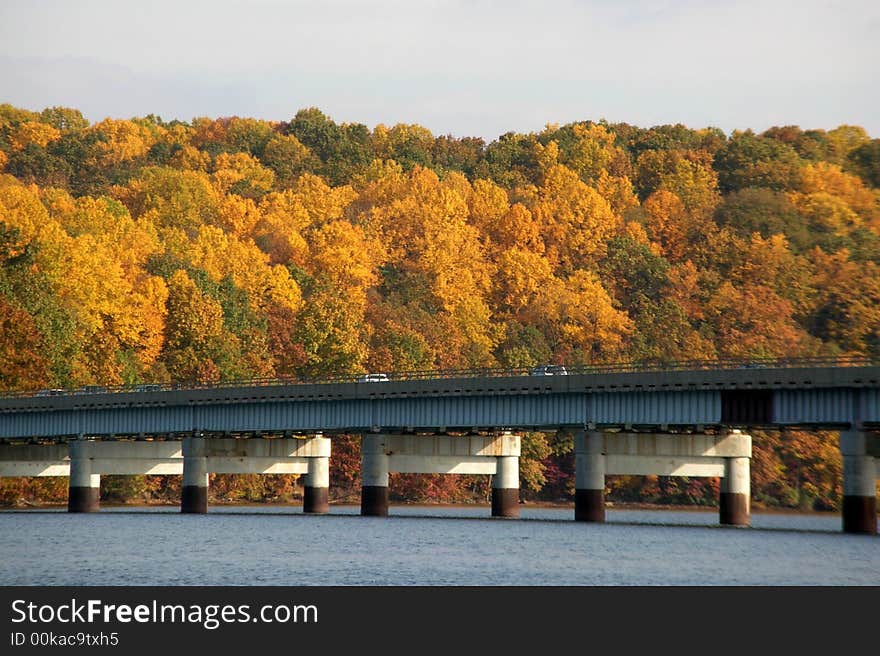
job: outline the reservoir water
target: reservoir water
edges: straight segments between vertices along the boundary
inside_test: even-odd
[[[99,513],[70,515],[62,510],[0,511],[0,585],[445,585],[449,586],[552,585],[663,585],[880,585],[880,537],[841,534],[839,515],[753,514],[751,528],[719,527],[717,511],[607,510],[607,524],[575,523],[572,509],[523,507],[520,520],[490,519],[488,507],[392,506],[390,518],[360,518],[357,507],[333,506],[328,516],[308,516],[291,507],[213,507],[208,515],[181,515],[176,507],[106,508]]]

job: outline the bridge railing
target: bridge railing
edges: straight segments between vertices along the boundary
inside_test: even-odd
[[[341,383],[360,383],[371,385],[399,381],[468,378],[489,378],[540,375],[541,367],[485,368],[428,370],[417,370],[383,373],[383,380],[365,381],[365,374],[349,374],[311,378],[305,377],[285,377],[234,379],[210,382],[192,381],[109,386],[89,386],[72,389],[55,388],[23,391],[0,391],[0,397],[72,396],[105,393],[136,393],[184,390]],[[747,359],[726,358],[709,360],[645,361],[567,365],[550,365],[558,371],[557,375],[584,375],[712,370],[801,368],[806,367],[851,367],[880,366],[880,359],[860,356]]]

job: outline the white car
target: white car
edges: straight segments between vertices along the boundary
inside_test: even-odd
[[[389,380],[387,374],[381,373],[372,373],[368,374],[365,374],[358,377],[357,382],[361,383],[370,382],[388,382]]]
[[[535,367],[531,370],[530,375],[535,376],[569,375],[564,366],[560,365],[543,364]]]

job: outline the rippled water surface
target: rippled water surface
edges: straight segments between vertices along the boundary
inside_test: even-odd
[[[176,508],[107,508],[96,514],[70,515],[62,511],[0,511],[0,585],[673,585],[880,585],[880,536],[842,535],[839,515],[752,514],[752,528],[726,528],[717,526],[717,512],[608,510],[606,524],[574,523],[572,508],[523,508],[521,520],[492,520],[486,507],[392,507],[390,518],[361,518],[356,507],[333,507],[330,516],[305,516],[295,508],[275,507],[213,507],[209,515],[181,515]]]

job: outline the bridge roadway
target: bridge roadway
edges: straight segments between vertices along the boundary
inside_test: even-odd
[[[576,519],[604,520],[604,475],[611,473],[722,476],[722,507],[728,494],[739,506],[727,515],[747,524],[749,439],[746,447],[740,429],[808,427],[840,430],[844,470],[844,531],[876,533],[877,432],[880,428],[880,363],[860,360],[840,363],[815,360],[760,363],[684,363],[640,371],[629,364],[595,369],[569,369],[569,375],[543,376],[523,375],[527,371],[481,371],[399,375],[386,382],[359,382],[355,379],[307,383],[260,381],[180,389],[166,386],[11,394],[0,399],[0,475],[23,475],[25,471],[63,472],[66,461],[73,488],[89,488],[83,510],[97,505],[95,478],[114,469],[100,455],[82,456],[75,442],[123,441],[128,447],[177,440],[177,453],[145,454],[136,466],[115,461],[120,473],[182,473],[197,500],[191,508],[206,509],[208,471],[271,471],[223,464],[207,442],[247,437],[318,440],[340,433],[363,434],[364,514],[387,514],[387,472],[494,473],[493,514],[511,516],[518,494],[518,433],[528,430],[570,430],[576,434]],[[280,454],[268,456],[239,450],[238,459],[279,457],[274,471],[307,474],[306,491],[318,497],[313,511],[326,510],[325,458],[329,457],[329,440],[312,469],[291,441]],[[24,456],[23,443],[42,444],[71,441],[66,458],[56,454],[42,462]],[[73,472],[73,462],[104,461],[100,473]],[[188,477],[186,451],[203,453],[193,463]],[[483,443],[461,442],[482,437]]]

